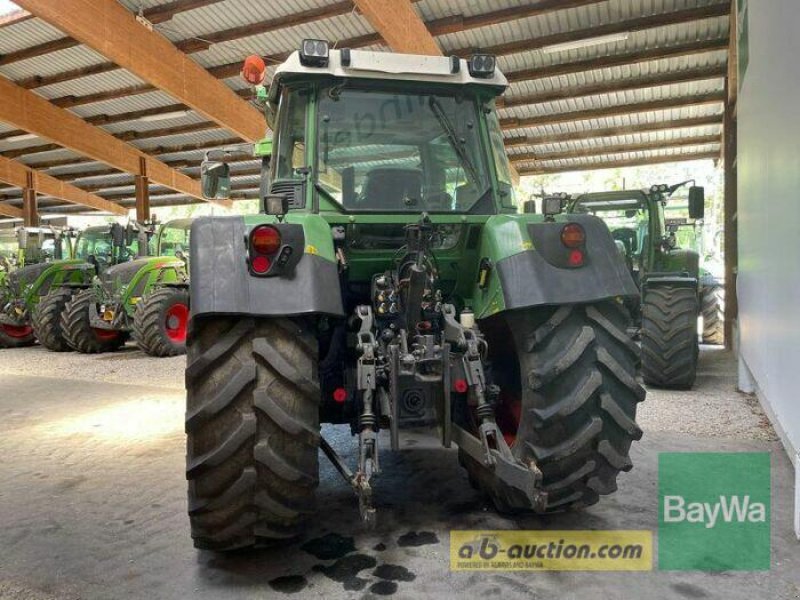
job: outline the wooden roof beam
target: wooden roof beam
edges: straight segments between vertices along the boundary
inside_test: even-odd
[[[38,193],[59,198],[71,203],[78,204],[97,210],[121,216],[128,216],[128,211],[121,206],[51,176],[32,169],[21,163],[4,158],[0,158],[0,180],[15,186],[23,188],[29,187],[29,182],[33,180],[33,189]]]
[[[509,42],[487,47],[463,47],[449,50],[447,54],[454,54],[458,56],[465,57],[476,52],[483,52],[503,56],[535,50],[558,44],[622,33],[629,33],[642,31],[711,18],[727,16],[730,11],[730,6],[726,3],[692,8],[636,18],[608,24],[599,25],[584,29],[567,31],[549,35]]]
[[[630,144],[616,144],[571,150],[551,152],[545,152],[531,151],[510,155],[510,159],[515,162],[545,161],[560,160],[644,151],[649,151],[663,149],[675,149],[721,143],[721,137],[718,133],[713,135],[695,136],[683,138]]]
[[[528,167],[519,169],[522,176],[535,175],[569,172],[640,166],[676,162],[683,162],[707,159],[717,160],[719,157],[719,152],[701,152],[703,153],[675,154],[663,156],[638,159],[632,159],[609,161],[601,161],[576,165],[553,167]]]
[[[0,56],[0,66],[6,65],[44,55],[77,46],[81,42],[69,36],[67,36],[9,53]],[[177,0],[173,2],[143,10],[143,16],[153,24],[159,24],[170,20],[179,13],[218,3],[224,0]],[[24,11],[30,18],[34,16]],[[2,18],[0,18],[0,27],[2,27]]]
[[[570,8],[599,3],[606,0],[545,0],[537,4],[516,7],[470,16],[456,15],[425,22],[425,26],[432,35],[436,36],[549,13]],[[306,23],[343,14],[345,3],[336,2],[325,7],[220,32],[211,32],[199,37],[204,40],[213,39],[217,42],[230,41],[257,34],[296,24],[300,15]],[[120,67],[111,61],[47,77],[33,77],[18,82],[21,86],[31,89],[72,80],[89,75],[116,70]],[[62,107],[71,107],[105,100],[150,92],[157,88],[147,83],[116,90],[81,96],[69,96],[53,99],[54,103]],[[338,47],[357,48],[383,43],[383,39],[377,32],[337,41]],[[241,61],[209,68],[209,72],[219,80],[238,75],[241,68]],[[178,43],[189,54],[206,49],[207,43],[194,44],[195,37]],[[287,51],[264,57],[269,63],[282,62],[292,51]],[[353,10],[351,1],[346,12]]]
[[[6,27],[32,19],[34,17],[30,13],[24,10],[17,10],[1,16],[0,17],[0,28]]]
[[[698,106],[721,103],[726,99],[723,91],[711,93],[649,101],[637,103],[624,104],[601,108],[522,118],[504,118],[500,120],[501,129],[506,130],[557,124],[629,115],[634,113],[667,110],[692,106]]]
[[[592,71],[610,67],[625,66],[666,59],[720,51],[727,51],[729,41],[727,37],[708,40],[702,40],[666,47],[647,49],[600,57],[512,71],[505,74],[510,83],[526,80],[537,80],[546,78]]]
[[[591,128],[581,131],[544,135],[522,136],[514,136],[505,138],[506,147],[514,146],[555,143],[598,138],[615,137],[660,131],[719,125],[721,126],[723,117],[719,114],[701,117],[697,117],[664,121],[660,120],[648,123],[642,123],[617,127]]]
[[[115,64],[126,69],[248,141],[258,141],[266,133],[266,122],[261,112],[240,97],[223,83],[211,77],[205,69],[177,49],[167,38],[142,26],[124,6],[115,0],[97,0],[91,3],[80,0],[61,0],[55,3],[50,0],[18,0],[22,7],[112,60]]]
[[[4,217],[15,218],[24,218],[24,212],[22,209],[0,202],[0,216]]]
[[[497,103],[499,107],[507,107],[536,104],[596,95],[627,91],[634,91],[656,87],[678,84],[691,83],[725,78],[726,68],[723,64],[716,66],[707,66],[668,73],[660,73],[633,78],[610,81],[604,81],[586,86],[564,87],[559,87],[543,92],[527,95],[521,95],[499,98]]]
[[[441,49],[436,41],[419,16],[415,11],[409,0],[353,0],[356,6],[393,51],[408,54],[443,56]]]
[[[202,198],[199,182],[186,176],[99,128],[88,124],[76,115],[52,105],[47,100],[0,77],[0,120],[34,134],[51,140],[57,144],[126,172],[140,173],[140,160],[144,157],[147,173],[151,180],[186,194]]]

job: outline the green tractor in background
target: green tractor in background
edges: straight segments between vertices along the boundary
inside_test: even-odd
[[[15,292],[20,322],[31,329],[31,343],[34,337],[46,348],[53,351],[70,351],[61,322],[62,312],[74,296],[91,287],[96,276],[119,264],[128,262],[138,254],[140,246],[139,226],[132,224],[124,226],[117,223],[88,227],[79,234],[75,242],[71,259],[52,262],[36,271],[25,274],[27,284],[16,286]]]
[[[21,227],[0,229],[0,348],[20,347],[33,344],[35,339],[29,320],[29,311],[31,303],[37,301],[36,290],[50,281],[45,274],[52,273],[53,265],[71,258],[72,248],[70,241],[71,231],[57,227],[41,226],[43,227]]]
[[[714,243],[708,251],[703,228],[683,217],[673,218],[667,217],[666,222],[668,231],[676,235],[676,247],[693,249],[700,257],[699,273],[701,294],[701,310],[702,324],[700,328],[701,339],[703,344],[724,345],[724,320],[725,304],[724,263],[720,247],[722,232],[718,231],[713,235]]]
[[[184,353],[189,314],[188,271],[186,262],[189,250],[189,236],[191,219],[180,219],[163,224],[155,237],[154,256],[144,256],[107,269],[98,277],[93,286],[77,294],[66,305],[61,318],[61,326],[67,342],[73,349],[83,353],[95,353],[118,350],[132,333],[140,348],[149,355],[163,357]]]
[[[566,201],[568,214],[590,214],[598,216],[607,224],[630,273],[642,293],[629,308],[639,315],[642,353],[642,372],[645,383],[660,387],[689,388],[694,384],[699,352],[697,330],[701,293],[698,252],[677,246],[675,233],[667,228],[664,208],[669,197],[690,181],[671,186],[655,185],[648,190],[635,190],[588,193]],[[693,185],[689,190],[689,219],[700,220],[704,217],[704,189]]]
[[[631,318],[623,302],[639,295],[604,222],[590,215],[519,215],[495,101],[508,85],[490,54],[468,59],[330,49],[327,41],[307,40],[276,71],[269,89],[256,85],[274,135],[270,168],[263,176],[260,215],[198,218],[191,227],[191,317],[187,349],[187,472],[191,531],[196,547],[227,551],[293,537],[313,512],[320,448],[355,492],[363,522],[375,523],[372,480],[383,468],[380,444],[398,451],[405,429],[425,430],[447,448],[455,443],[470,482],[488,496],[499,510],[549,513],[582,508],[615,491],[617,475],[632,468],[628,449],[643,434],[635,421],[636,407],[646,394],[637,381],[639,349],[626,333]],[[359,443],[352,469],[322,434],[319,423],[348,424]],[[228,164],[206,161],[201,170],[204,194],[220,198],[230,189]],[[264,79],[263,60],[251,56],[242,72],[253,85]]]

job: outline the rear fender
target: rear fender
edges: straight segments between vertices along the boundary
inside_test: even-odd
[[[344,316],[338,273],[330,227],[320,216],[306,213],[289,213],[282,223],[267,215],[198,218],[192,225],[190,261],[190,292],[192,300],[192,317],[208,315],[287,316],[314,314]],[[260,277],[251,275],[247,263],[247,238],[252,228],[263,223],[273,224],[282,232],[282,238],[295,240],[294,256],[301,255],[293,268],[277,276]]]
[[[502,311],[546,305],[586,303],[617,297],[637,297],[639,292],[605,224],[600,219],[590,215],[559,215],[554,222],[546,222],[541,215],[496,215],[487,221],[481,241],[481,261],[492,268],[482,288],[479,280],[473,296],[477,318],[485,318]],[[570,267],[567,261],[569,250],[561,243],[561,231],[566,223],[578,223],[583,227],[586,237],[583,266]]]

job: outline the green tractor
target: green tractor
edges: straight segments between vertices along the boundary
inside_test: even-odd
[[[701,341],[705,344],[718,345],[724,345],[724,318],[725,304],[724,263],[719,248],[719,242],[722,232],[717,232],[714,238],[715,243],[713,248],[707,250],[703,228],[696,223],[683,217],[671,218],[667,217],[666,221],[667,229],[676,236],[676,248],[688,248],[698,253],[700,258],[699,273],[701,300],[701,310],[702,324],[700,328]]]
[[[589,506],[616,489],[617,474],[632,467],[628,448],[642,433],[634,418],[645,391],[637,382],[638,349],[625,332],[630,318],[623,301],[639,294],[602,220],[588,215],[559,216],[548,222],[538,214],[518,214],[495,101],[508,84],[489,55],[474,55],[470,60],[331,49],[325,41],[308,40],[277,69],[269,89],[257,88],[273,132],[271,164],[262,184],[263,215],[197,218],[191,229],[191,316],[187,350],[187,472],[192,536],[196,547],[229,550],[293,537],[312,512],[320,448],[355,492],[363,521],[370,526],[376,519],[372,477],[381,473],[380,444],[398,451],[405,429],[425,430],[447,448],[455,443],[470,481],[504,511],[557,512]],[[321,433],[320,423],[349,424],[358,440],[357,462],[350,467]],[[229,187],[229,168],[224,162],[205,162],[201,171],[205,193],[220,198]],[[245,74],[255,83],[264,75],[257,58],[246,62]]]
[[[566,200],[567,212],[573,215],[589,214],[601,217],[608,226],[627,267],[642,293],[630,305],[634,315],[638,315],[642,352],[642,372],[645,383],[656,386],[686,389],[694,385],[699,350],[697,328],[700,305],[699,253],[691,249],[678,247],[675,232],[667,228],[664,211],[667,200],[679,189],[690,182],[683,182],[674,186],[654,185],[648,190],[633,190],[590,193]],[[704,189],[693,185],[689,190],[689,219],[702,220],[704,213]]]
[[[33,344],[35,339],[29,320],[29,310],[31,303],[37,301],[36,290],[49,283],[45,273],[50,273],[53,266],[64,259],[69,260],[72,253],[70,238],[71,232],[62,228],[44,226],[40,227],[21,227],[0,229],[0,348],[20,347]]]
[[[187,259],[191,219],[180,219],[163,224],[155,237],[155,256],[144,256],[107,269],[98,277],[93,286],[76,294],[66,306],[61,317],[61,325],[68,343],[73,349],[83,353],[96,353],[118,350],[132,333],[141,350],[152,356],[172,356],[184,353],[189,311]]]
[[[79,234],[75,242],[72,259],[53,262],[29,276],[29,283],[19,288],[23,292],[16,295],[21,320],[32,332],[31,342],[35,338],[46,348],[53,351],[66,351],[71,349],[65,337],[61,319],[63,311],[72,298],[92,286],[95,277],[116,265],[127,262],[137,255],[140,243],[136,225],[123,226],[117,223],[88,227]]]

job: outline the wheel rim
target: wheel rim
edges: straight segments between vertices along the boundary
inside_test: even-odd
[[[165,319],[165,330],[168,338],[172,341],[178,343],[184,343],[186,339],[188,322],[189,310],[188,306],[182,303],[178,303],[169,307],[166,312]]]
[[[27,325],[19,326],[12,325],[8,324],[2,324],[2,329],[5,334],[12,338],[19,339],[25,338],[31,336],[33,333],[33,328]]]
[[[118,336],[119,332],[111,330],[107,330],[98,328],[93,328],[94,335],[99,341],[103,342],[115,340]]]

